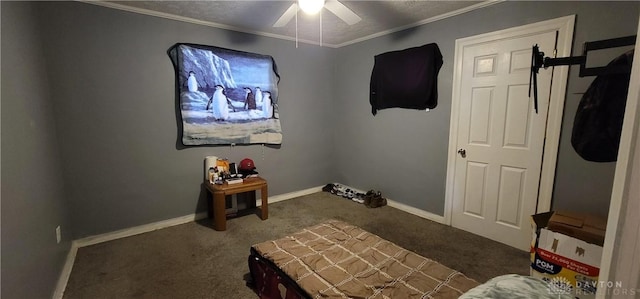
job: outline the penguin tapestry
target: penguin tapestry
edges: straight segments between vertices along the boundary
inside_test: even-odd
[[[187,145],[220,144],[282,144],[282,135],[278,110],[278,95],[277,86],[279,79],[275,62],[271,56],[201,45],[179,43],[170,48],[168,52],[176,71],[176,82],[182,121],[182,144]]]

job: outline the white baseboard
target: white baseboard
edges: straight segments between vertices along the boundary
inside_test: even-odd
[[[77,252],[78,247],[75,241],[72,241],[70,249],[67,255],[67,257],[59,278],[57,283],[56,288],[52,297],[54,299],[62,299],[63,297],[64,291],[68,282],[73,267]]]
[[[436,222],[443,224],[445,223],[444,215],[442,216],[423,210],[401,203],[391,200],[387,198],[387,202],[388,206],[395,208],[414,215]]]
[[[269,203],[273,203],[290,199],[307,195],[319,192],[321,192],[324,186],[317,186],[319,187],[314,187],[302,190],[287,193],[273,196],[269,196],[268,201]],[[257,206],[261,206],[261,201],[260,199],[256,199],[256,204]]]
[[[207,216],[207,212],[201,212],[179,217],[147,224],[129,228],[119,230],[98,235],[91,236],[73,241],[78,244],[78,248],[118,239],[144,233],[154,231],[160,229],[191,222],[208,217]]]
[[[391,200],[387,197],[387,205],[405,212],[436,222],[443,224],[445,224],[445,220],[444,216],[442,216],[426,211],[404,204]],[[339,183],[335,183],[349,188],[359,193],[366,193],[366,191],[360,190],[344,184]]]
[[[170,219],[124,229],[98,235],[91,236],[73,241],[76,242],[78,248],[118,239],[161,229],[190,222],[196,221],[202,219],[207,218],[207,212],[200,212]],[[268,202],[272,203],[290,199],[322,191],[322,186],[306,189],[268,197]],[[257,199],[256,203],[257,207],[261,205],[261,200]]]

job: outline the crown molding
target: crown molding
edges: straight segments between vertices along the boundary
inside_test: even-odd
[[[111,2],[102,1],[80,0],[74,0],[77,2],[85,3],[115,9],[156,17],[193,24],[227,30],[273,38],[295,42],[297,38],[288,36],[253,30],[249,30],[237,27],[219,23],[200,20],[192,18],[140,8],[133,7]],[[298,38],[296,42],[332,48],[339,48],[400,31],[434,22],[486,7],[506,1],[507,0],[488,0],[477,4],[433,17],[410,24],[383,31],[339,44],[320,43],[316,41]]]

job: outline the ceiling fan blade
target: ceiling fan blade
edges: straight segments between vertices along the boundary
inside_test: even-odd
[[[282,27],[286,25],[295,15],[298,9],[298,7],[297,3],[293,3],[283,14],[274,24],[273,27]]]
[[[349,25],[352,25],[359,22],[362,19],[351,10],[338,1],[336,0],[327,0],[324,7],[333,13]]]

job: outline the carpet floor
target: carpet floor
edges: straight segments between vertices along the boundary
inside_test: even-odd
[[[528,274],[530,261],[528,253],[461,230],[440,224],[387,206],[373,209],[327,192],[320,192],[269,205],[269,219],[262,221],[255,213],[227,220],[227,231],[222,232],[214,231],[209,220],[188,223],[130,237],[79,248],[73,268],[64,295],[65,299],[80,298],[257,298],[254,292],[246,286],[245,280],[249,272],[247,261],[251,245],[268,240],[282,237],[312,225],[331,219],[341,220],[353,224],[416,253],[439,262],[450,268],[460,271],[479,282],[483,282],[495,276],[511,273]]]

